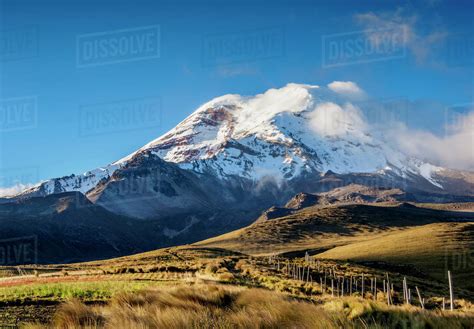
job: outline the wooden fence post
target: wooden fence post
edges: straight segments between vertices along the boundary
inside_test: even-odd
[[[363,299],[364,297],[364,274],[362,274],[362,278],[361,289],[361,295]]]
[[[377,277],[374,277],[374,293],[373,291],[374,301],[378,300],[377,299]]]
[[[352,290],[353,278],[351,274],[350,278],[350,282],[349,295],[352,295]]]
[[[406,277],[404,277],[403,280],[403,292],[405,304],[406,302],[408,305],[408,297],[407,286]]]
[[[345,281],[343,276],[342,278],[341,293],[342,298],[344,295],[344,287]]]
[[[450,308],[452,312],[454,309],[454,304],[453,287],[451,273],[448,269],[448,280],[449,284],[450,298]]]
[[[419,290],[417,286],[416,285],[416,289],[420,304],[422,308],[423,310],[424,308],[424,303]]]
[[[389,284],[388,282],[385,289],[386,291],[387,301],[387,305],[390,305],[390,299],[389,288]]]

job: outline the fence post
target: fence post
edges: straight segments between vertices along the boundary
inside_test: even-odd
[[[406,277],[404,277],[403,280],[403,291],[404,299],[405,303],[408,303],[408,295],[407,288]]]
[[[449,284],[450,298],[450,308],[452,312],[454,309],[454,304],[453,287],[451,273],[448,269],[448,280]]]
[[[377,277],[374,277],[374,301],[378,300],[377,299]]]
[[[422,308],[423,310],[424,308],[424,303],[419,290],[417,286],[416,285],[416,289],[420,304]]]
[[[342,298],[344,295],[344,285],[345,281],[343,276],[342,278],[341,293]]]
[[[363,299],[364,297],[364,274],[362,274],[362,278],[361,289],[361,295]]]
[[[350,278],[350,282],[349,295],[352,295],[352,290],[353,278],[351,274]]]
[[[387,283],[387,285],[385,289],[383,290],[386,290],[387,301],[387,305],[390,305],[390,300],[389,287],[389,283]]]

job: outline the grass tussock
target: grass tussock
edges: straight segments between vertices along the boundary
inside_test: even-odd
[[[78,327],[83,328],[97,328],[103,326],[104,322],[104,318],[99,311],[92,307],[88,307],[77,299],[73,299],[68,302],[62,305],[57,314],[56,313],[55,324],[60,328],[74,328]]]
[[[329,312],[343,314],[348,320],[358,322],[360,327],[379,329],[386,328],[473,328],[474,324],[474,318],[466,314],[435,311],[429,311],[421,310],[413,306],[406,305],[394,307],[390,307],[382,303],[378,303],[366,300],[363,302],[356,298],[346,298],[330,301],[322,307]]]
[[[116,329],[129,328],[297,328],[424,328],[473,328],[474,320],[466,316],[443,314],[418,310],[414,308],[390,307],[378,303],[351,298],[332,300],[320,305],[292,299],[282,294],[262,289],[248,289],[236,286],[201,284],[192,286],[184,285],[172,288],[160,288],[144,290],[139,292],[126,292],[115,295],[106,305],[87,306],[76,300],[72,300],[61,307],[55,317],[53,327],[67,329],[78,328],[112,328]]]

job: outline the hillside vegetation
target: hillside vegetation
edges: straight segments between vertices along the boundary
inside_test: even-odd
[[[362,241],[340,246],[319,254],[315,257],[327,259],[350,260],[360,262],[376,262],[399,265],[405,267],[415,267],[422,275],[440,280],[446,280],[446,271],[450,270],[456,273],[457,279],[456,285],[469,289],[474,291],[473,271],[474,270],[471,255],[474,248],[474,223],[437,223],[410,228],[402,231],[389,233]]]
[[[96,328],[184,328],[314,328],[362,328],[403,327],[409,322],[413,328],[467,328],[473,324],[472,319],[462,315],[444,314],[422,311],[413,307],[390,307],[374,302],[348,297],[318,305],[289,298],[285,295],[261,289],[209,284],[199,284],[192,286],[182,285],[171,287],[144,290],[137,293],[124,293],[116,295],[107,305],[87,306],[78,300],[72,300],[61,306],[54,318],[54,326],[60,328],[77,328],[81,327]],[[49,326],[37,325],[30,325],[26,328],[49,328]]]
[[[28,327],[67,328],[207,328],[211,327],[224,328],[280,328],[282,323],[290,327],[313,328],[382,328],[410,323],[420,328],[471,328],[474,324],[474,308],[469,300],[473,295],[455,285],[454,311],[443,311],[443,297],[449,296],[447,283],[400,273],[391,269],[379,269],[344,261],[332,260],[318,260],[308,255],[303,258],[267,257],[255,257],[222,249],[181,246],[109,260],[65,265],[35,266],[23,267],[23,275],[15,275],[12,270],[4,269],[4,277],[0,279],[0,325],[23,323]],[[423,296],[424,311],[416,295],[412,295],[408,305],[402,294],[402,281],[406,278],[409,287],[413,290],[418,286]],[[394,288],[389,293],[385,292],[382,283],[388,277]],[[376,286],[370,285],[377,278]]]
[[[309,250],[313,253],[321,252],[339,246],[362,241],[375,237],[379,234],[400,231],[415,226],[419,226],[432,223],[449,222],[459,220],[474,219],[474,214],[469,212],[455,212],[417,207],[413,205],[404,203],[400,204],[374,204],[370,205],[362,204],[332,205],[322,206],[318,205],[296,210],[287,209],[290,213],[270,218],[260,218],[250,226],[219,236],[196,243],[197,246],[216,247],[257,255],[276,253],[292,252],[300,250]]]
[[[429,204],[419,208],[411,204],[382,203],[370,205],[361,204],[313,205],[299,207],[304,202],[267,212],[250,226],[218,237],[194,244],[162,249],[123,257],[73,264],[12,266],[0,267],[0,325],[8,326],[20,324],[29,328],[277,328],[285,327],[304,328],[474,328],[474,317],[472,275],[470,257],[460,262],[461,257],[469,257],[473,247],[473,223],[469,221],[473,213],[430,209]],[[450,311],[449,288],[445,272],[450,268],[454,283],[453,311]],[[461,209],[447,205],[444,209]],[[405,281],[409,294],[405,294]]]

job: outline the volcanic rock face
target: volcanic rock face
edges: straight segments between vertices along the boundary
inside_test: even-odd
[[[22,240],[27,239],[23,246],[28,246],[28,258],[20,257],[6,261],[4,259],[2,265],[11,265],[36,262],[42,263],[69,262],[111,257],[142,251],[159,246],[159,241],[167,244],[167,237],[160,233],[161,227],[149,223],[147,229],[136,229],[131,219],[109,212],[101,207],[93,204],[80,192],[67,192],[65,193],[53,194],[43,197],[36,197],[21,199],[0,205],[0,230],[2,239],[13,239],[10,245],[17,246],[22,246]],[[144,232],[148,232],[145,236]]]
[[[202,210],[206,212],[224,209],[253,212],[265,209],[274,204],[282,204],[292,196],[300,192],[323,192],[353,183],[379,188],[396,189],[425,194],[439,194],[440,199],[474,194],[474,175],[441,168],[407,156],[395,149],[379,133],[370,130],[358,108],[350,100],[328,88],[297,84],[289,84],[283,88],[270,90],[255,96],[226,95],[214,99],[203,105],[173,129],[126,157],[112,164],[86,173],[49,180],[17,196],[21,198],[73,191],[84,193],[93,201],[114,212],[140,218],[156,218]],[[358,195],[363,202],[367,197]]]
[[[290,200],[289,200],[285,206],[285,208],[289,208],[297,210],[300,209],[314,205],[318,204],[319,200],[319,196],[307,193],[299,193],[295,196]]]
[[[182,168],[200,172],[210,172],[220,177],[237,176],[254,180],[258,180],[270,176],[278,180],[292,180],[305,173],[323,173],[330,171],[340,174],[355,173],[371,173],[393,171],[399,176],[420,175],[431,181],[431,176],[438,168],[410,158],[391,147],[369,129],[357,108],[339,95],[326,88],[304,85],[290,84],[280,89],[271,89],[264,93],[253,97],[244,97],[237,95],[228,95],[217,98],[201,106],[190,116],[169,132],[148,144],[133,154],[115,163],[120,164],[146,150],[151,150],[166,161],[179,164]]]

